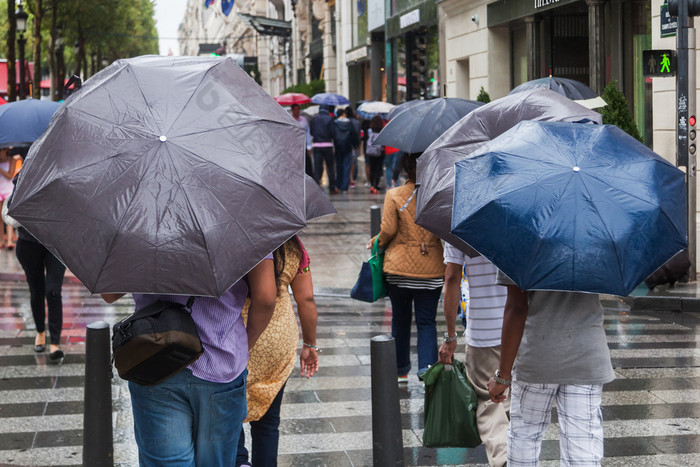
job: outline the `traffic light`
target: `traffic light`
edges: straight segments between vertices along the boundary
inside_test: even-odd
[[[696,142],[695,144],[696,136],[696,131],[695,129],[696,119],[694,115],[691,115],[688,120],[689,127],[688,128],[688,144],[689,142],[688,150],[689,154],[694,155],[696,151]]]
[[[421,35],[415,35],[413,45],[411,49],[411,75],[410,79],[411,93],[411,98],[414,99],[425,97],[427,85],[427,52],[426,37]]]
[[[691,17],[696,16],[700,16],[700,0],[686,0],[688,9],[688,16]],[[679,0],[668,0],[668,11],[671,16],[677,17],[679,13]]]

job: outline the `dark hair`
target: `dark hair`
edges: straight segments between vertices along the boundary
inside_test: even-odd
[[[346,112],[345,111],[343,108],[338,108],[336,111],[336,116],[340,118],[340,117],[344,116]]]
[[[282,245],[273,252],[274,269],[276,285],[279,288],[281,280],[281,275],[284,270],[286,262],[286,254],[285,249],[287,246],[296,251],[300,253],[299,241],[295,235]]]
[[[349,107],[346,107],[345,112],[348,118],[353,118],[354,114],[353,108],[351,106],[347,106]]]
[[[297,108],[300,108],[300,105],[297,103],[293,103],[291,106],[292,111],[295,107]]]
[[[376,115],[374,116],[373,116],[370,122],[370,128],[373,132],[377,133],[381,131],[383,127],[383,121],[381,117],[382,116]]]
[[[415,182],[416,178],[416,172],[417,158],[421,156],[423,152],[417,153],[406,154],[403,158],[402,162],[403,170],[405,170],[407,179]]]

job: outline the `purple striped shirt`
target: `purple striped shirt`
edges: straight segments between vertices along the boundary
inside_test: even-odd
[[[211,382],[224,383],[231,382],[243,372],[247,365],[249,356],[247,336],[241,312],[248,294],[248,288],[245,280],[239,280],[219,298],[207,297],[196,297],[192,307],[192,314],[204,349],[204,353],[195,362],[188,366],[194,376]],[[136,310],[140,309],[160,299],[185,304],[189,297],[180,295],[133,294]],[[268,255],[267,259],[272,259],[272,255]]]

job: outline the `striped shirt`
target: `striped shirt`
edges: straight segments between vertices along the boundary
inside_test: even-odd
[[[391,274],[385,274],[386,281],[391,284],[399,287],[411,289],[433,289],[442,287],[444,283],[444,277],[434,278],[416,278]]]
[[[467,326],[465,334],[467,344],[473,347],[493,347],[501,345],[501,333],[503,318],[503,314],[507,293],[506,287],[496,284],[497,269],[492,263],[482,256],[470,258],[452,245],[446,244],[444,250],[445,263],[451,263],[463,265],[463,281],[469,281],[469,308],[467,312]]]
[[[237,378],[245,369],[248,362],[248,344],[246,331],[241,313],[243,306],[248,295],[248,287],[245,281],[241,279],[230,288],[219,298],[209,297],[196,297],[192,307],[192,316],[198,331],[205,352],[193,363],[188,366],[194,376],[204,380],[219,383],[228,383]],[[158,300],[165,300],[184,304],[188,301],[188,296],[172,295],[133,294],[136,311]],[[268,255],[267,259],[271,259],[273,255]]]

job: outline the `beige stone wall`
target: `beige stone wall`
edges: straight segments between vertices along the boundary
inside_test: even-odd
[[[441,50],[441,61],[444,65],[444,81],[447,85],[447,96],[476,99],[482,85],[494,100],[505,95],[510,91],[510,65],[509,36],[507,28],[487,28],[487,0],[447,0],[439,4],[440,17],[444,22],[441,32],[441,39],[445,45]],[[478,22],[471,20],[474,16],[478,17]]]

